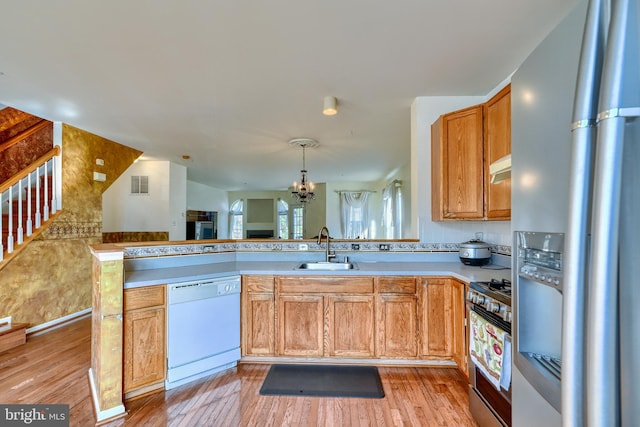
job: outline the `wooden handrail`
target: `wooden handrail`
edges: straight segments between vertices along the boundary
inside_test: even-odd
[[[26,129],[26,130],[4,142],[0,143],[0,152],[5,150],[18,143],[40,130],[46,126],[53,123],[44,119],[39,122]]]
[[[19,181],[30,173],[34,171],[43,164],[55,156],[60,155],[60,146],[54,146],[54,148],[49,151],[28,166],[27,167],[11,177],[6,181],[0,184],[0,194],[7,190],[12,186],[19,182]]]

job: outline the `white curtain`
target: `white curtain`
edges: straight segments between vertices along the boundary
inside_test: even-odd
[[[394,180],[385,187],[382,196],[382,218],[381,225],[383,237],[389,239],[398,239],[402,238],[402,224],[403,216],[402,193],[402,185],[400,181]]]
[[[369,192],[361,191],[356,192],[352,191],[340,191],[341,209],[341,220],[342,234],[344,239],[368,238],[369,230],[368,231],[369,223],[368,202]]]

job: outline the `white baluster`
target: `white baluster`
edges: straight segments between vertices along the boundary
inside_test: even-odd
[[[44,166],[44,189],[45,187],[44,194],[44,219],[46,222],[49,218],[49,206],[48,179],[47,168],[47,164],[45,161]]]
[[[40,199],[40,170],[39,166],[36,170],[36,208],[35,219],[36,225],[35,223],[36,229],[37,229],[41,227],[41,222]]]
[[[57,189],[56,170],[55,156],[50,160],[51,164],[52,187],[51,196],[52,194],[51,205],[51,213],[52,215],[56,213],[57,209],[57,204],[56,193]]]
[[[31,198],[32,200],[31,189],[31,178],[32,172],[27,175],[27,210],[26,233],[27,236],[31,236],[33,231],[32,217],[32,203]]]
[[[23,239],[24,233],[22,223],[23,223],[22,200],[22,193],[21,189],[22,185],[22,179],[19,179],[17,187],[18,197],[18,214],[17,219],[18,223],[17,230],[17,244],[19,245],[23,243]]]
[[[12,253],[14,248],[13,225],[13,221],[12,217],[13,213],[12,200],[12,194],[13,186],[10,186],[8,192],[8,204],[9,208],[8,209],[8,227],[7,248],[7,252]]]

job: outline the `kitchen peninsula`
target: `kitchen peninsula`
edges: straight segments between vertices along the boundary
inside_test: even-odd
[[[414,241],[357,242],[347,241],[331,242],[339,260],[347,257],[356,268],[337,271],[299,270],[300,263],[320,261],[325,253],[322,246],[310,241],[207,241],[196,244],[181,242],[150,245],[104,245],[92,247],[94,258],[94,302],[113,301],[115,306],[108,312],[116,314],[119,301],[124,337],[101,334],[106,343],[94,338],[94,347],[114,348],[124,341],[119,350],[124,353],[124,385],[120,383],[119,400],[111,400],[108,407],[95,404],[99,420],[117,416],[124,406],[121,400],[164,388],[165,372],[167,288],[176,283],[240,276],[242,281],[240,326],[242,362],[277,362],[365,363],[387,365],[458,366],[466,375],[467,349],[465,297],[467,283],[475,281],[510,277],[508,254],[494,254],[494,264],[501,264],[505,269],[470,267],[459,262],[457,248],[450,244],[424,244]],[[94,402],[99,402],[107,390],[100,390],[100,368],[114,365],[110,358],[123,359],[115,352],[107,353],[94,351],[91,373]],[[124,277],[100,275],[105,268],[113,269],[113,262],[120,263],[124,271]],[[127,330],[128,319],[137,315],[138,338]],[[94,332],[101,322],[94,314]],[[131,386],[127,376],[133,373],[135,385]],[[107,284],[113,278],[121,283]],[[104,295],[106,289],[114,295]],[[112,387],[107,391],[116,394]]]

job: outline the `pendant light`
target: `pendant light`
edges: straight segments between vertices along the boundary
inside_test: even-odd
[[[289,145],[295,145],[301,147],[303,152],[302,159],[301,179],[299,183],[294,181],[293,186],[292,197],[296,198],[297,202],[306,203],[314,200],[316,196],[314,192],[314,184],[307,181],[307,173],[305,161],[305,152],[306,148],[313,148],[319,145],[318,141],[310,138],[296,138],[289,141]]]

